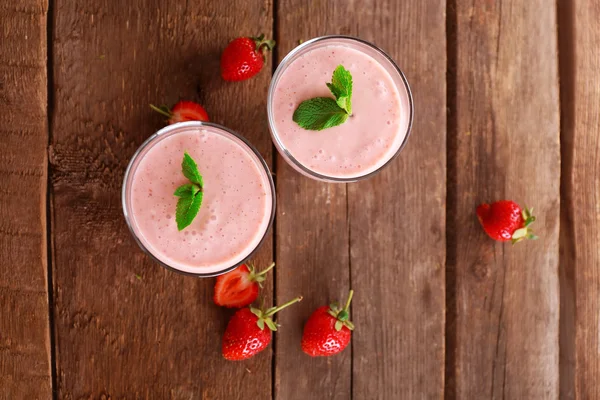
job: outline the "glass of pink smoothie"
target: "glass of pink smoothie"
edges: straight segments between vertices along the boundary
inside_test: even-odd
[[[372,44],[356,38],[344,36],[324,36],[305,42],[290,52],[279,65],[272,79],[268,96],[268,115],[271,134],[276,147],[284,159],[299,172],[311,178],[331,182],[350,182],[368,178],[379,171],[398,155],[406,143],[411,129],[414,111],[411,90],[403,73],[387,54]],[[301,102],[316,97],[333,97],[325,83],[331,82],[332,74],[338,65],[342,65],[351,73],[353,82],[352,114],[343,124],[319,131],[306,130],[293,121],[293,113]]]
[[[202,277],[214,276],[230,271],[245,261],[261,246],[272,223],[275,210],[275,194],[273,180],[267,164],[256,149],[243,137],[228,129],[212,123],[194,121],[170,125],[160,130],[144,142],[134,155],[125,173],[122,195],[123,210],[129,228],[140,247],[163,266],[181,273]],[[189,226],[179,232],[176,222],[175,213],[178,199],[174,194],[176,188],[190,182],[183,176],[181,165],[185,151],[196,161],[204,182],[202,204],[197,215]]]

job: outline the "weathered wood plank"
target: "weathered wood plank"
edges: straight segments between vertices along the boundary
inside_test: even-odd
[[[213,121],[238,130],[252,141],[270,163],[272,145],[268,136],[265,115],[266,90],[269,79],[270,62],[259,76],[247,82],[227,84],[219,76],[219,56],[228,41],[239,35],[272,34],[272,1],[153,1],[83,0],[55,3],[54,80],[56,87],[52,151],[52,180],[54,205],[55,283],[58,392],[60,398],[203,398],[208,399],[267,398],[271,396],[271,352],[267,351],[247,362],[233,363],[225,361],[220,354],[220,340],[230,313],[212,304],[213,279],[196,279],[172,273],[151,262],[136,246],[125,225],[120,204],[120,190],[124,170],[136,147],[162,124],[162,118],[149,110],[148,103],[172,104],[181,98],[198,101],[205,106]],[[254,261],[265,265],[273,257],[270,239]],[[272,284],[268,281],[267,290],[269,303]]]
[[[357,23],[357,33],[363,38],[373,42],[389,52],[406,74],[414,94],[415,116],[412,135],[405,149],[392,164],[373,179],[348,186],[351,250],[352,284],[356,292],[353,310],[353,320],[357,327],[353,349],[353,393],[355,399],[430,399],[443,397],[444,386],[445,255],[446,141],[446,74],[445,1],[363,1],[355,14],[361,16]]]
[[[573,0],[557,0],[557,9],[558,40],[561,117],[560,123],[561,129],[561,184],[560,191],[561,195],[560,214],[559,251],[560,311],[559,322],[559,399],[564,400],[575,400],[576,346],[576,332],[575,323],[576,319],[575,294],[575,264],[574,260],[575,242],[573,219],[573,182],[572,178],[573,170],[573,154],[575,95],[575,49],[578,45],[575,41],[574,29]]]
[[[351,348],[332,358],[311,358],[302,352],[300,344],[304,322],[317,307],[345,298],[349,289],[348,223],[347,219],[346,186],[342,184],[326,184],[309,179],[299,174],[278,155],[277,166],[278,213],[276,223],[276,257],[279,267],[277,272],[276,297],[279,303],[298,294],[304,295],[304,300],[288,312],[282,312],[278,319],[283,326],[277,337],[276,352],[275,398],[283,400],[306,399],[348,399],[351,395]],[[280,60],[302,40],[333,33],[339,33],[336,18],[348,17],[353,10],[347,3],[304,0],[287,0],[278,2],[279,49],[278,54]]]
[[[564,260],[567,271],[567,285],[575,289],[569,293],[574,296],[574,326],[569,327],[575,334],[575,386],[572,390],[578,399],[589,399],[600,398],[600,384],[597,379],[600,373],[600,333],[599,322],[600,302],[598,295],[600,284],[600,207],[600,159],[599,155],[600,141],[600,88],[597,83],[600,66],[600,33],[596,27],[600,16],[600,6],[597,2],[577,0],[563,3],[564,7],[571,7],[572,25],[564,29],[571,29],[572,40],[570,50],[560,57],[569,57],[572,63],[571,69],[567,69],[565,79],[570,85],[564,92],[565,119],[563,136],[571,158],[565,172],[566,189],[568,190],[567,217],[565,229],[573,235],[563,247],[569,250]],[[560,391],[568,393],[567,386]]]
[[[0,399],[22,399],[50,398],[52,391],[48,297],[46,213],[47,185],[47,148],[48,144],[46,38],[47,0],[32,0],[15,4],[3,4],[0,8],[0,134],[0,249],[0,358]]]
[[[444,256],[445,140],[445,72],[444,1],[425,4],[371,1],[346,3],[311,1],[284,1],[279,3],[280,59],[302,39],[334,33],[355,35],[374,42],[391,52],[424,95],[417,101],[417,107],[427,111],[428,122],[418,122],[415,135],[422,135],[419,143],[412,142],[399,160],[377,177],[359,184],[341,185],[331,185],[310,181],[296,173],[280,158],[277,172],[280,210],[277,226],[277,258],[282,268],[278,271],[277,292],[279,302],[296,290],[306,296],[298,313],[281,314],[282,323],[294,331],[278,336],[276,362],[276,397],[282,399],[319,398],[396,398],[400,396],[441,396],[443,389]],[[345,296],[349,286],[349,239],[351,243],[352,284],[357,292],[353,309],[353,318],[358,325],[353,341],[354,371],[351,371],[350,350],[330,359],[311,359],[302,355],[299,345],[303,323],[314,308]],[[424,225],[430,227],[424,237],[397,228],[408,221],[409,225]],[[408,208],[426,211],[425,224],[419,212],[407,217],[401,210]],[[420,177],[409,165],[425,161]],[[397,275],[397,265],[400,260],[407,260],[404,274]],[[417,38],[414,44],[393,40],[398,37]],[[399,310],[392,306],[396,301],[411,305]],[[424,55],[421,41],[429,44]],[[389,190],[397,185],[407,190]],[[294,267],[293,274],[281,270]],[[394,243],[406,243],[394,250]],[[412,275],[411,279],[395,277]],[[423,268],[415,272],[416,264]]]
[[[454,386],[457,398],[558,398],[558,331],[559,309],[558,260],[559,198],[560,167],[557,36],[555,7],[542,0],[528,1],[476,2],[457,0],[456,8],[456,85],[448,90],[456,90],[456,125],[452,141],[456,152],[449,172],[457,177],[453,188],[454,210],[448,210],[454,237],[455,263],[448,268],[456,271],[456,309],[449,312],[455,313],[456,337]],[[474,216],[477,204],[507,198],[535,208],[538,219],[534,226],[541,240],[515,245],[494,243],[484,233]]]

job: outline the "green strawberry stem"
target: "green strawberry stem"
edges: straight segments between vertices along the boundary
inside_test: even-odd
[[[348,321],[350,317],[349,312],[349,307],[352,300],[353,294],[353,290],[350,290],[347,301],[344,308],[338,312],[337,313],[336,317],[339,321],[346,322],[351,322],[349,321]]]
[[[344,308],[340,310],[337,303],[332,303],[329,310],[327,311],[329,315],[336,319],[335,326],[335,330],[339,331],[345,326],[350,330],[354,330],[354,324],[348,319],[350,318],[349,309],[353,296],[354,291],[350,290],[346,303]]]
[[[275,263],[273,261],[268,267],[257,274],[255,275],[260,276],[264,275],[273,268],[275,267]]]
[[[264,46],[267,50],[271,50],[275,47],[276,41],[272,40],[265,39],[265,36],[266,35],[262,34],[257,37],[252,37],[256,44],[256,50],[259,51],[263,51],[262,47]]]
[[[154,106],[153,104],[149,104],[150,108],[155,111],[166,117],[170,118],[173,116],[171,112],[164,106],[160,107]]]
[[[274,308],[270,310],[265,314],[264,313],[264,318],[270,317],[279,311],[295,303],[299,302],[304,298],[301,296],[295,298],[280,306]]]
[[[255,272],[255,268],[254,265],[250,264],[249,263],[248,268],[250,272],[248,277],[249,281],[258,283],[261,288],[262,288],[262,284],[266,279],[266,275],[270,269],[271,270],[275,265],[274,261],[271,265],[264,270],[259,272]]]
[[[349,292],[348,298],[346,304],[344,308],[345,311],[348,311],[349,307],[351,303],[354,291],[351,289]]]

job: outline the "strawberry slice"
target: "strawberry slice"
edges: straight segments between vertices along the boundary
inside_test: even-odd
[[[226,274],[218,276],[216,281],[213,299],[216,305],[232,308],[239,308],[247,306],[254,302],[258,296],[259,290],[266,278],[266,273],[276,265],[273,262],[269,267],[259,273],[255,272],[254,266],[244,264],[232,271]]]
[[[191,101],[184,101],[182,100],[175,104],[175,106],[171,109],[165,106],[157,107],[151,104],[150,107],[155,111],[167,117],[170,125],[178,122],[193,121],[209,121],[208,115],[205,109],[200,105]]]

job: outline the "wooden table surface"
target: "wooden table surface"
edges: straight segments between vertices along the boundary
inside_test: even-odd
[[[255,0],[12,0],[0,5],[0,399],[439,399],[600,399],[600,46],[600,3],[595,0]],[[125,226],[119,194],[125,167],[137,147],[164,123],[147,105],[175,102],[181,98],[203,103],[214,121],[238,131],[256,145],[276,174],[278,208],[273,232],[253,261],[264,266],[274,259],[278,266],[266,284],[268,302],[280,303],[301,293],[305,300],[279,316],[282,327],[267,350],[247,362],[225,362],[220,353],[220,338],[231,313],[212,304],[213,279],[193,279],[162,269],[139,250]],[[332,33],[354,35],[375,43],[390,53],[407,75],[414,94],[416,113],[412,135],[401,156],[374,178],[355,184],[326,184],[301,177],[276,154],[269,135],[266,114],[267,89],[274,66],[301,40]],[[336,357],[311,359],[299,347],[302,325],[315,307],[345,296],[350,286],[356,291],[351,314],[356,327],[351,346]],[[485,236],[473,213],[478,203],[507,198],[536,208],[538,241],[514,245],[496,244]],[[249,81],[228,84],[219,78],[219,55],[226,44],[236,36],[262,33],[277,39],[277,51],[268,55],[265,70]]]

